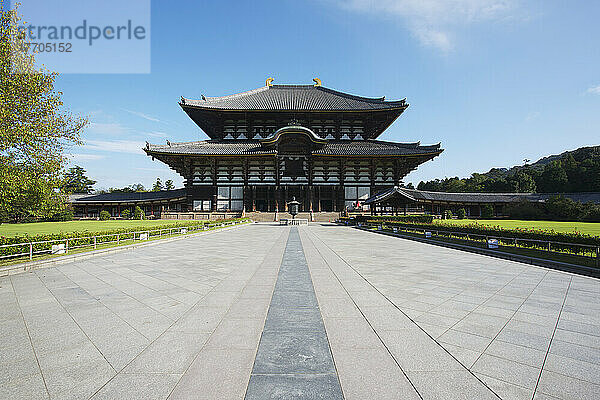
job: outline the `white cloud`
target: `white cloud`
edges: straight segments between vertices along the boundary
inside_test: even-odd
[[[141,112],[131,110],[127,109],[122,109],[125,111],[131,114],[153,122],[161,122],[158,118],[145,114]]]
[[[97,160],[105,158],[105,156],[104,155],[94,154],[74,153],[69,155],[72,160],[76,162],[78,161],[82,161]]]
[[[593,86],[588,88],[587,91],[587,93],[592,94],[596,94],[600,95],[600,85],[596,85],[598,86]]]
[[[154,137],[167,137],[168,135],[168,134],[164,132],[155,131],[151,132],[148,132],[145,134]]]
[[[131,133],[131,129],[126,127],[121,124],[117,123],[103,123],[91,122],[87,128],[88,132],[99,134],[118,135],[122,135]]]
[[[335,0],[341,7],[358,12],[364,12],[385,17],[399,18],[415,38],[425,45],[445,51],[453,49],[452,33],[457,27],[469,24],[500,19],[508,17],[510,12],[516,8],[518,0]]]
[[[87,140],[84,146],[85,149],[98,151],[115,152],[123,153],[140,154],[144,154],[142,149],[145,145],[145,143],[136,141],[120,140],[111,141],[95,140]]]
[[[525,117],[526,122],[530,122],[535,120],[539,118],[541,114],[539,111],[535,111],[527,114],[526,119]]]

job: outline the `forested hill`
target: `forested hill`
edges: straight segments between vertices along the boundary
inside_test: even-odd
[[[545,157],[531,164],[527,164],[510,168],[495,168],[486,173],[473,173],[470,178],[453,178],[437,179],[425,182],[421,181],[418,186],[419,190],[454,192],[528,192],[551,193],[578,192],[595,192],[600,191],[600,146],[592,146]]]

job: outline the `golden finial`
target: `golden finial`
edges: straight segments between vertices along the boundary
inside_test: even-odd
[[[274,81],[274,78],[270,77],[266,79],[266,86],[268,87],[272,86],[272,82]]]
[[[322,84],[320,79],[318,78],[314,78],[313,81],[315,82],[314,86],[316,87],[320,87]]]

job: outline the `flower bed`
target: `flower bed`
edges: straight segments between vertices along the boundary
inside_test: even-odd
[[[49,245],[48,241],[66,241],[68,238],[69,248],[98,245],[104,243],[115,242],[118,234],[120,242],[134,239],[134,232],[170,231],[170,229],[185,228],[189,228],[194,231],[199,226],[211,228],[226,223],[247,221],[247,218],[237,218],[235,219],[229,219],[206,221],[190,221],[180,222],[151,227],[145,226],[131,227],[93,232],[91,231],[79,231],[64,233],[47,234],[30,236],[26,235],[10,237],[0,237],[0,246],[9,245],[16,245],[8,247],[0,247],[0,256],[8,256],[20,254],[29,251],[29,244],[32,243],[32,252],[36,253],[48,251]],[[16,244],[22,244],[20,247]],[[158,236],[157,232],[154,236]]]
[[[387,222],[417,223],[421,223],[426,224],[432,223],[433,219],[433,215],[411,215],[389,216],[380,216],[360,215],[353,217],[344,217],[340,218],[340,221],[344,222],[348,221],[350,223],[364,223],[368,221]]]
[[[475,224],[446,226],[441,224],[423,223],[408,223],[393,221],[388,221],[385,225],[396,225],[422,229],[457,232],[497,237],[524,239],[589,245],[596,246],[600,246],[600,237],[574,232],[570,233],[556,232],[552,230],[547,230],[523,228],[517,228],[511,229],[498,226],[493,226],[479,225]],[[381,220],[373,219],[368,220],[372,223],[381,223]]]

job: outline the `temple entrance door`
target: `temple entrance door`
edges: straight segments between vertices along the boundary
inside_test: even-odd
[[[261,187],[259,186],[255,188],[255,203],[256,211],[265,212],[269,211],[268,210],[268,197],[269,195],[268,191],[269,187]]]

